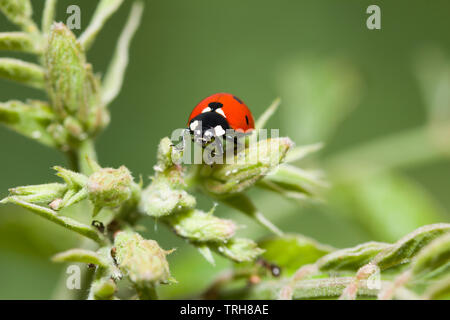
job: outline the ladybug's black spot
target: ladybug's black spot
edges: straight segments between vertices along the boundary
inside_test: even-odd
[[[247,114],[245,117],[247,125],[249,125],[249,120]]]
[[[235,96],[232,97],[241,104],[243,104],[243,103],[240,99]]]
[[[207,105],[213,110],[211,111],[215,111],[215,110],[223,107],[223,104],[219,102],[212,102]]]

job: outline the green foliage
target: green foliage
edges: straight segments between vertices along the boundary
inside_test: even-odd
[[[335,249],[329,246],[321,244],[314,240],[297,234],[287,234],[281,237],[272,237],[259,242],[260,247],[265,250],[263,258],[274,263],[281,268],[284,276],[292,275],[296,270],[305,265],[313,263],[323,256],[335,250]]]
[[[448,273],[449,259],[449,244],[450,224],[436,224],[422,227],[407,235],[394,244],[370,242],[362,244],[352,248],[337,250],[298,235],[290,235],[268,239],[261,242],[260,246],[267,250],[263,257],[269,261],[276,262],[277,267],[285,270],[284,276],[289,275],[297,268],[296,272],[291,278],[283,277],[277,281],[264,274],[262,281],[241,291],[240,297],[252,299],[302,299],[340,297],[342,299],[353,299],[357,297],[369,297],[407,299],[425,298],[429,298],[436,292],[445,292],[445,277]],[[250,276],[256,272],[249,267],[234,270],[237,274]],[[431,291],[423,294],[423,285],[429,287]],[[440,288],[432,289],[435,283],[441,283]],[[432,277],[424,277],[425,274]]]

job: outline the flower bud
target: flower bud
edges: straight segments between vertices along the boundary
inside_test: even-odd
[[[217,247],[217,251],[228,258],[237,262],[244,262],[253,260],[264,252],[264,250],[258,247],[256,243],[249,239],[239,238],[235,238],[237,239],[232,239],[226,243]]]
[[[169,216],[166,218],[169,223],[174,229],[179,236],[189,239],[190,241],[203,242],[215,241],[220,242],[226,241],[232,237],[236,230],[236,225],[230,220],[217,218],[210,212],[209,214],[199,210],[191,210],[188,211]]]
[[[172,186],[167,178],[158,175],[154,180],[142,193],[141,201],[139,205],[140,211],[148,215],[156,218],[173,214],[181,210],[194,208],[196,204],[195,198],[184,190],[178,189]]]
[[[120,205],[131,197],[133,193],[133,188],[137,187],[133,180],[131,174],[125,166],[121,166],[119,169],[107,168],[103,168],[93,173],[89,178],[87,182],[87,187],[89,198],[97,208],[106,207],[116,207]]]
[[[85,135],[94,133],[100,128],[104,127],[109,119],[106,111],[100,100],[99,89],[99,81],[93,74],[91,66],[87,64],[84,51],[76,39],[75,35],[62,23],[55,23],[52,27],[49,38],[49,42],[45,54],[45,62],[47,70],[46,80],[54,111],[61,123],[70,116],[74,118],[64,125],[68,126],[66,129],[76,138],[80,140],[85,139]]]
[[[168,137],[164,137],[160,142],[158,146],[157,156],[157,160],[158,170],[156,171],[163,171],[172,165],[171,155],[172,143]]]
[[[176,148],[168,137],[164,137],[160,142],[157,153],[157,164],[154,169],[159,172],[162,172],[169,168],[170,168],[177,164],[181,163],[183,155],[183,151]]]
[[[48,203],[54,200],[54,199],[62,197],[68,189],[65,184],[55,183],[50,183],[48,184],[37,185],[25,186],[17,187],[9,189],[10,196],[15,196],[20,199],[27,202],[32,203]]]
[[[127,276],[135,285],[142,286],[150,286],[162,283],[167,283],[174,281],[171,277],[168,263],[165,256],[173,251],[166,251],[160,248],[157,242],[153,240],[146,240],[136,233],[128,231],[122,231],[117,234],[114,241],[115,251],[115,258],[122,273]]]
[[[114,295],[117,289],[117,287],[115,283],[111,278],[106,277],[104,278],[98,279],[93,281],[91,288],[92,296],[91,298],[95,300],[110,300],[114,299]]]
[[[203,166],[200,173],[203,178],[203,186],[206,191],[211,194],[220,197],[224,197],[241,192],[253,185],[259,180],[276,168],[283,160],[288,150],[293,146],[293,142],[288,138],[274,138],[260,141],[250,146],[237,154],[234,158],[234,163],[230,163],[211,166]]]

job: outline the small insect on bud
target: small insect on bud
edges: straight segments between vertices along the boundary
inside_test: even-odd
[[[87,187],[89,198],[97,208],[106,207],[117,207],[132,197],[133,189],[136,185],[133,181],[130,171],[125,166],[121,166],[119,169],[107,168],[103,168],[92,174],[89,178],[87,183]]]
[[[116,249],[115,254],[115,258],[122,273],[127,276],[135,285],[142,286],[151,286],[163,283],[164,284],[174,281],[170,274],[168,263],[165,256],[173,251],[166,251],[160,248],[157,242],[153,240],[145,240],[138,233],[127,231],[121,231],[116,234],[114,244]]]

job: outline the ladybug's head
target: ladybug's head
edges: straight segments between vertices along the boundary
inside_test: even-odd
[[[247,106],[240,99],[233,95],[228,93],[217,93],[206,98],[196,105],[189,117],[188,126],[189,131],[194,134],[194,140],[202,140],[203,143],[208,141],[213,137],[220,137],[224,135],[229,128],[237,132],[242,132],[246,133],[251,132],[254,128],[254,121],[251,113]]]
[[[191,133],[192,134],[203,137],[205,134],[207,135],[219,137],[224,135],[227,129],[230,129],[229,123],[227,122],[226,118],[219,113],[213,108],[209,111],[203,112],[191,119],[188,125]]]

